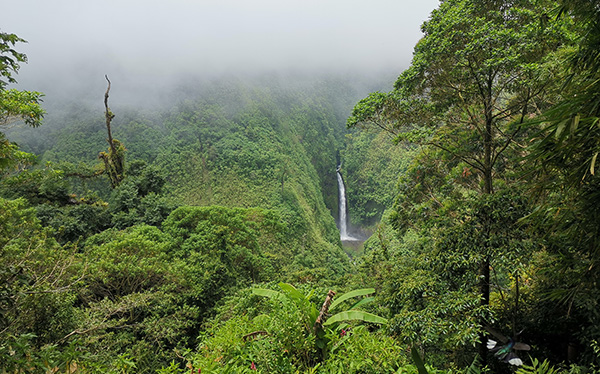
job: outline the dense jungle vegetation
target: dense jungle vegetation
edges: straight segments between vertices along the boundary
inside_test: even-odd
[[[28,58],[17,49],[24,40],[13,34],[0,33],[0,363],[0,373],[451,373],[594,373],[600,371],[600,191],[596,163],[600,147],[600,2],[587,0],[444,0],[425,22],[409,68],[402,72],[389,92],[375,91],[351,78],[265,76],[255,80],[223,79],[173,89],[168,104],[150,109],[122,105],[109,99],[119,82],[108,82],[103,105],[79,100],[43,103],[43,93],[17,90],[16,72]],[[351,224],[357,233],[370,234],[361,257],[350,259],[343,249],[336,226],[338,208],[337,165],[346,179]]]

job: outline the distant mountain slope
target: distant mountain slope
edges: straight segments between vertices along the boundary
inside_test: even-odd
[[[346,259],[339,246],[339,235],[335,223],[338,210],[336,166],[339,162],[339,152],[344,146],[345,120],[353,104],[364,92],[338,79],[308,80],[299,79],[285,80],[275,77],[264,77],[253,82],[232,79],[197,85],[191,83],[173,91],[169,100],[172,104],[145,110],[133,109],[111,102],[111,107],[116,116],[113,122],[113,136],[123,142],[127,149],[126,162],[141,159],[159,169],[166,180],[166,192],[181,205],[218,205],[230,207],[256,207],[278,210],[286,225],[293,262],[301,269],[313,268],[315,272],[328,271],[328,267],[339,267]],[[98,153],[106,148],[106,132],[103,121],[103,112],[95,105],[74,102],[67,105],[56,103],[48,109],[47,123],[35,132],[25,129],[13,131],[11,135],[24,149],[38,153],[42,161],[95,164]],[[84,188],[98,189],[99,195],[107,197],[109,189],[104,182],[86,182]]]
[[[307,268],[321,268],[326,271],[329,256],[337,257],[336,261],[340,261],[339,238],[334,219],[325,204],[324,196],[332,195],[332,191],[324,190],[331,185],[326,169],[334,170],[343,130],[326,104],[314,104],[299,95],[291,95],[266,89],[260,90],[251,87],[237,86],[234,91],[219,90],[210,96],[196,100],[188,99],[171,112],[164,122],[168,135],[161,148],[155,162],[165,174],[172,193],[183,205],[223,205],[233,207],[261,207],[279,210],[291,235],[290,242],[298,262]]]

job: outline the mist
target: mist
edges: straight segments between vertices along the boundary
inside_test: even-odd
[[[0,22],[2,32],[14,33],[29,42],[17,44],[16,49],[27,54],[30,63],[23,64],[17,77],[19,89],[42,91],[50,102],[67,98],[100,97],[106,88],[105,73],[112,79],[115,98],[135,102],[159,102],[171,88],[199,81],[227,77],[245,78],[268,73],[300,75],[332,75],[369,78],[381,75],[397,75],[409,65],[414,45],[421,38],[420,26],[438,4],[438,0],[408,1],[378,0],[365,1],[317,0],[292,1],[270,0],[177,0],[173,1],[121,0],[96,1],[56,0],[52,1],[20,0],[4,4]]]

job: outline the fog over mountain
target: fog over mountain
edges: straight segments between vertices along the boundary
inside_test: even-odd
[[[18,44],[16,49],[28,55],[29,63],[23,65],[18,76],[19,88],[46,92],[48,101],[60,94],[81,96],[88,92],[102,92],[105,87],[104,74],[108,74],[114,82],[115,95],[119,94],[118,87],[129,87],[133,92],[158,93],[167,84],[180,84],[192,78],[203,79],[226,76],[239,76],[276,71],[280,73],[370,75],[388,71],[396,75],[409,65],[414,45],[421,36],[420,25],[438,4],[437,0],[408,1],[380,0],[361,1],[347,0],[306,0],[302,1],[262,0],[177,0],[173,1],[141,0],[78,1],[74,0],[19,0],[4,4],[0,22],[1,32],[14,33],[27,40],[27,44]]]

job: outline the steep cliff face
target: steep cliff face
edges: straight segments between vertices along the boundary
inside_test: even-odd
[[[289,229],[291,246],[296,249],[293,255],[309,259],[307,253],[326,252],[341,260],[338,235],[334,219],[325,202],[331,192],[324,189],[329,183],[324,165],[329,161],[333,167],[339,142],[340,124],[326,106],[318,105],[297,94],[284,94],[238,86],[234,94],[237,105],[224,105],[206,100],[189,101],[177,108],[163,123],[172,141],[164,145],[155,161],[165,173],[172,195],[184,205],[222,205],[232,207],[259,207],[279,210]],[[231,103],[231,98],[226,98],[224,102]]]

